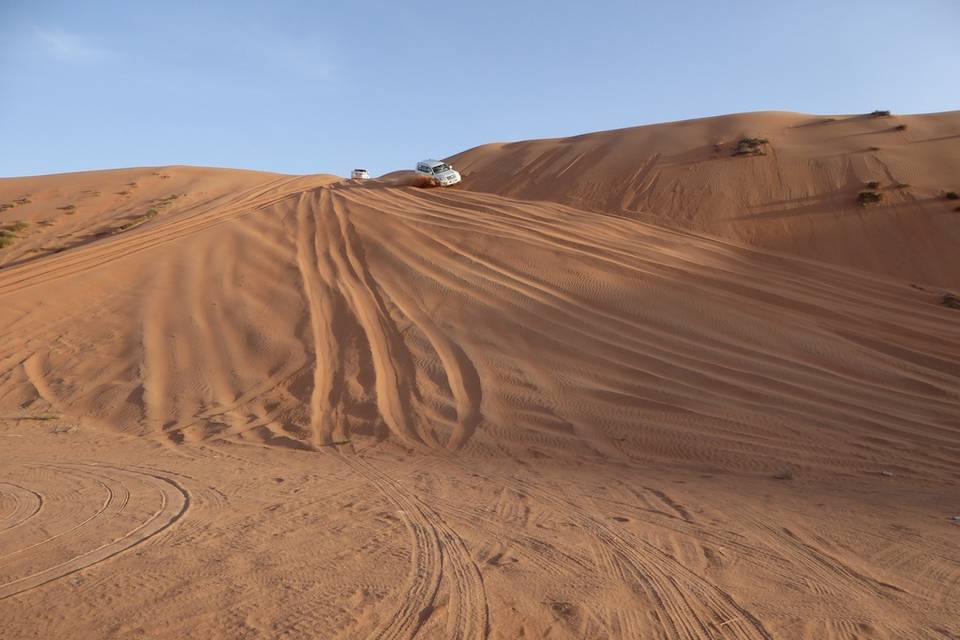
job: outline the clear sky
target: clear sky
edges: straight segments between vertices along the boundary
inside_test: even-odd
[[[905,114],[960,109],[960,0],[718,1],[480,1],[324,2],[165,1],[159,2],[0,0],[0,176],[167,164],[227,166],[295,173],[346,173],[360,165],[377,174],[411,165],[424,157],[443,157],[481,143],[555,136],[726,113],[773,109],[827,114],[889,109]]]

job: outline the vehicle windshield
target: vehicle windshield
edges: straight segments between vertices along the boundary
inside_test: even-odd
[[[442,173],[451,169],[450,165],[445,164],[442,164],[438,165],[433,168],[433,173],[438,174]]]

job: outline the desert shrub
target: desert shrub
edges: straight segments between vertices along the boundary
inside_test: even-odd
[[[881,149],[881,148],[876,146],[872,146],[868,148],[868,150],[873,152],[880,151]]]
[[[862,191],[858,194],[857,201],[861,207],[866,207],[868,204],[881,202],[883,199],[883,194],[876,191]]]
[[[900,182],[902,183],[897,183],[894,188],[901,189],[906,189],[911,187],[911,184],[907,183],[904,183]]]
[[[126,183],[126,186],[130,187],[135,188],[138,186],[137,182],[128,182],[130,183]]]
[[[904,131],[909,127],[905,124],[899,124],[894,127],[894,130],[899,131]]]
[[[946,199],[952,200],[956,200],[960,199],[960,194],[954,191],[949,191],[944,194],[944,195]]]
[[[15,222],[4,227],[4,230],[9,231],[14,233],[22,231],[26,229],[30,225],[25,221],[19,220]]]
[[[25,197],[22,197],[15,200],[14,201],[16,205],[23,205],[30,204],[31,202],[32,201]]]
[[[126,196],[130,194],[130,192],[126,190],[122,190],[124,191],[115,192],[116,195]]]
[[[866,186],[871,189],[876,189],[880,186],[878,181],[874,180],[866,182]]]
[[[12,208],[16,205],[8,203],[7,203],[0,203],[0,212],[2,212]]]
[[[76,205],[70,204],[69,205],[61,206],[62,207],[57,207],[58,210],[70,212],[70,211],[74,211],[76,209]]]
[[[960,296],[950,293],[944,293],[942,297],[941,303],[945,306],[956,309],[960,309]]]
[[[117,233],[126,231],[141,225],[155,217],[159,212],[155,209],[150,209],[142,215],[135,218],[117,227],[113,233]]]
[[[11,232],[6,230],[0,230],[0,248],[4,248],[12,244],[16,241],[17,237]]]
[[[732,155],[735,156],[747,155],[751,156],[760,155],[766,155],[763,146],[769,142],[766,138],[752,137],[744,137],[739,141],[737,146]]]
[[[887,110],[875,110],[869,114],[872,116],[877,117],[882,117],[889,116],[891,115],[891,111]]]

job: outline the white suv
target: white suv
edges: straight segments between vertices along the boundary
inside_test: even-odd
[[[439,182],[442,187],[450,186],[459,183],[462,179],[460,174],[449,165],[445,163],[431,159],[427,159],[416,164],[416,172],[420,174],[428,175]]]

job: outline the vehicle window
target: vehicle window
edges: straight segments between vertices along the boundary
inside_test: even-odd
[[[443,164],[437,165],[439,166],[434,167],[433,172],[437,174],[441,173],[450,169],[449,165]]]

